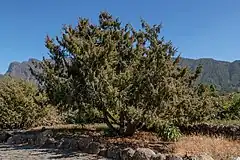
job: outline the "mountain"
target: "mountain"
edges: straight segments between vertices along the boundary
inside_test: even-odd
[[[220,61],[209,58],[203,58],[195,60],[194,59],[182,58],[180,62],[181,67],[182,66],[188,66],[191,70],[195,70],[198,65],[201,65],[203,68],[201,75],[198,80],[199,82],[209,84],[214,84],[218,90],[225,91],[238,91],[240,88],[240,61],[228,62],[224,61]]]
[[[201,75],[198,80],[200,82],[210,84],[215,84],[218,90],[225,91],[233,91],[240,90],[240,61],[228,62],[224,61],[220,61],[208,58],[195,59],[181,58],[180,63],[181,66],[187,66],[192,70],[196,69],[197,65],[202,65],[203,67],[203,71]],[[29,69],[29,66],[34,67],[33,63],[35,62],[39,63],[40,61],[36,59],[30,59],[27,61],[25,61],[21,63],[19,62],[12,62],[9,66],[8,70],[5,75],[9,75],[13,77],[21,78],[30,81],[36,81]]]
[[[30,70],[30,67],[36,69],[34,70],[38,69],[40,69],[35,67],[34,63],[40,63],[41,61],[32,58],[27,61],[21,62],[22,63],[18,62],[14,62],[10,63],[10,64],[7,71],[4,75],[5,75],[9,76],[23,79],[29,81],[36,82],[36,80],[34,76],[32,74]]]

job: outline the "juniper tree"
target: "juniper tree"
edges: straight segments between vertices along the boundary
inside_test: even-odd
[[[53,103],[70,108],[72,107],[84,111],[90,108],[95,108],[103,113],[104,122],[116,133],[122,135],[131,135],[145,123],[151,121],[171,122],[177,125],[201,121],[208,117],[212,112],[212,102],[209,97],[202,94],[198,96],[198,87],[194,84],[200,73],[200,68],[197,68],[196,72],[191,72],[186,68],[181,68],[178,64],[180,59],[180,55],[176,55],[177,50],[171,43],[166,41],[160,35],[161,25],[155,25],[151,26],[142,19],[140,29],[136,30],[129,24],[123,25],[119,20],[106,12],[102,12],[99,16],[99,23],[96,25],[91,24],[89,20],[84,18],[80,18],[76,27],[65,25],[62,30],[62,36],[54,38],[46,37],[46,46],[48,49],[51,60],[44,60],[42,64],[43,72],[36,75]],[[117,129],[112,125],[117,124]]]

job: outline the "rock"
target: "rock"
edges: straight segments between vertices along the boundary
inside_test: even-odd
[[[11,134],[7,132],[3,131],[1,131],[0,134],[0,143],[7,142],[8,138],[11,137]]]
[[[67,149],[71,149],[70,148],[72,142],[72,139],[68,138],[62,138],[57,144],[57,148],[59,149],[63,149],[63,150]]]
[[[201,154],[203,155],[188,156],[187,156],[182,159],[187,160],[214,160],[212,157],[206,154]]]
[[[90,142],[91,143],[93,140],[93,138],[89,137],[83,137],[77,140],[78,146],[81,151],[84,151]]]
[[[231,160],[240,160],[240,157],[235,157]]]
[[[48,138],[45,142],[41,147],[42,148],[55,148],[56,147],[57,141],[53,138]]]
[[[86,148],[86,152],[90,154],[98,154],[100,152],[100,148],[101,144],[97,142],[90,142]]]
[[[24,143],[24,139],[23,138],[20,134],[15,134],[17,135],[13,135],[13,136],[8,138],[7,143],[8,145],[17,144],[23,144]]]
[[[79,145],[77,140],[76,139],[72,139],[70,143],[69,149],[72,150],[79,150]]]
[[[159,153],[157,154],[152,156],[151,159],[152,160],[166,160],[166,156],[163,154]]]
[[[30,135],[28,135],[27,139],[27,143],[30,145],[36,145],[36,142],[37,136],[34,134]]]
[[[78,140],[77,140],[73,138],[62,138],[58,144],[57,143],[57,148],[61,149],[70,150],[79,150],[79,145]]]
[[[166,160],[183,160],[182,157],[175,155],[167,155],[166,158]]]
[[[10,145],[14,144],[13,137],[9,137],[7,141],[7,144]]]
[[[120,152],[120,154],[121,160],[131,160],[135,152],[136,151],[131,148],[126,148],[124,149]]]
[[[107,157],[107,149],[101,149],[99,153],[98,154],[98,155],[103,157]]]
[[[46,130],[44,131],[39,133],[36,138],[36,143],[35,144],[40,146],[44,145],[44,144],[47,140],[47,139],[52,137],[53,135],[53,134],[52,130]]]
[[[132,158],[132,160],[150,160],[151,157],[155,155],[154,151],[150,150],[152,149],[146,148],[138,148],[135,152]]]
[[[196,160],[214,160],[212,157],[206,154],[202,154],[204,155],[198,155],[197,157],[198,159]]]
[[[121,159],[120,156],[120,149],[118,147],[114,146],[113,147],[109,147],[107,150],[107,151],[106,155],[107,153],[106,157],[109,158],[116,160],[120,160]]]
[[[186,156],[182,159],[185,160],[199,160],[197,156]]]

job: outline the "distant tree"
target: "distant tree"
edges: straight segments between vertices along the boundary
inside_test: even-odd
[[[204,94],[198,95],[198,87],[194,85],[196,80],[201,72],[200,66],[193,74],[186,68],[181,68],[178,64],[181,55],[175,56],[177,50],[173,46],[171,42],[165,42],[164,38],[159,35],[161,29],[161,25],[155,25],[151,26],[142,20],[140,30],[136,30],[129,24],[122,26],[120,20],[113,18],[108,12],[102,12],[99,16],[99,24],[95,25],[91,24],[88,19],[80,19],[76,27],[68,26],[63,27],[63,32],[61,38],[57,37],[53,39],[47,36],[46,43],[51,60],[44,60],[42,64],[43,72],[35,74],[46,92],[53,103],[66,108],[72,107],[84,111],[90,108],[97,108],[103,115],[104,121],[114,133],[127,136],[133,134],[147,122],[159,121],[159,123],[167,121],[177,125],[202,121],[209,117],[212,112],[212,102],[209,97]],[[117,128],[112,124],[118,124]]]

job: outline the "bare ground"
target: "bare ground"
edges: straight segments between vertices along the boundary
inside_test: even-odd
[[[95,155],[93,155],[82,153],[65,152],[57,150],[51,149],[39,149],[22,146],[10,146],[1,144],[0,147],[0,160],[51,160],[49,159],[56,160],[54,159],[59,160],[78,160],[95,160],[99,159],[104,160],[108,160],[105,158],[98,157]]]

